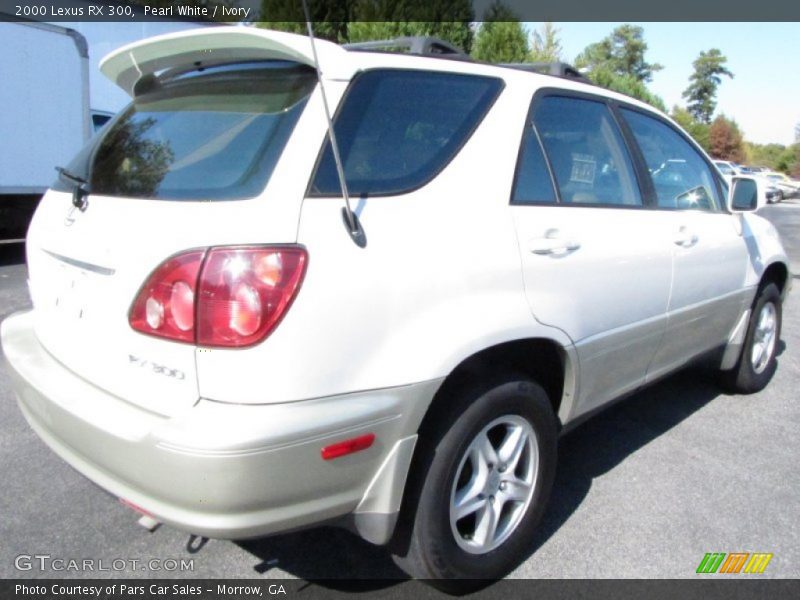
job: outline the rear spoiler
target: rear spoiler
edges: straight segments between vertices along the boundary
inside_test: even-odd
[[[294,61],[314,67],[314,59],[310,42],[307,36],[243,26],[222,26],[211,29],[201,28],[153,37],[124,46],[104,57],[100,64],[100,71],[132,97],[135,84],[143,77],[176,67],[207,66],[218,64],[272,59]],[[347,50],[331,42],[317,40],[316,44],[323,76],[327,79],[350,79],[353,73]]]

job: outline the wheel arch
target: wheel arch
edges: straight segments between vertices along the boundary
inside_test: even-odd
[[[788,266],[783,262],[777,261],[768,265],[761,276],[759,283],[759,291],[771,283],[776,285],[783,299],[788,291],[789,271]]]
[[[577,359],[574,352],[552,339],[538,337],[512,340],[487,347],[470,355],[457,364],[445,378],[430,403],[418,429],[418,437],[409,468],[398,521],[389,544],[392,552],[402,555],[407,551],[414,514],[427,469],[425,462],[431,455],[436,443],[436,432],[443,422],[453,421],[467,405],[503,380],[516,375],[536,381],[542,387],[549,398],[558,429],[565,423],[570,413],[572,401],[576,395]]]

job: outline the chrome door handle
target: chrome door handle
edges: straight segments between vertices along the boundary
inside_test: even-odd
[[[548,232],[545,237],[531,239],[529,242],[529,249],[532,253],[540,255],[550,255],[561,256],[575,251],[582,247],[580,243],[576,241],[564,239],[557,236],[557,232]]]
[[[699,241],[699,237],[695,234],[690,231],[686,226],[682,226],[674,240],[674,243],[682,247],[687,248],[694,246]]]

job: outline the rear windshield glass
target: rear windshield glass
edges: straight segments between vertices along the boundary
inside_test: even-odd
[[[285,62],[263,62],[231,65],[189,73],[164,82],[140,82],[134,101],[92,146],[76,158],[69,170],[85,178],[87,170],[92,194],[170,200],[226,200],[253,197],[263,190],[316,81],[314,71],[307,67]]]
[[[353,83],[335,120],[334,129],[339,146],[349,193],[356,196],[400,194],[424,185],[446,166],[484,117],[502,88],[501,80],[488,77],[420,71],[379,69],[362,73]],[[341,194],[340,185],[329,142],[323,150],[309,194],[325,196]]]

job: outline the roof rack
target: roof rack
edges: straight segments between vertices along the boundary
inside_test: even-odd
[[[472,61],[471,57],[462,50],[451,44],[439,38],[427,36],[412,36],[386,40],[371,41],[343,44],[344,49],[355,51],[404,52],[409,54]]]
[[[499,65],[504,67],[544,74],[580,81],[586,83],[591,83],[580,71],[568,63],[560,62],[534,62],[532,63],[508,63]]]

